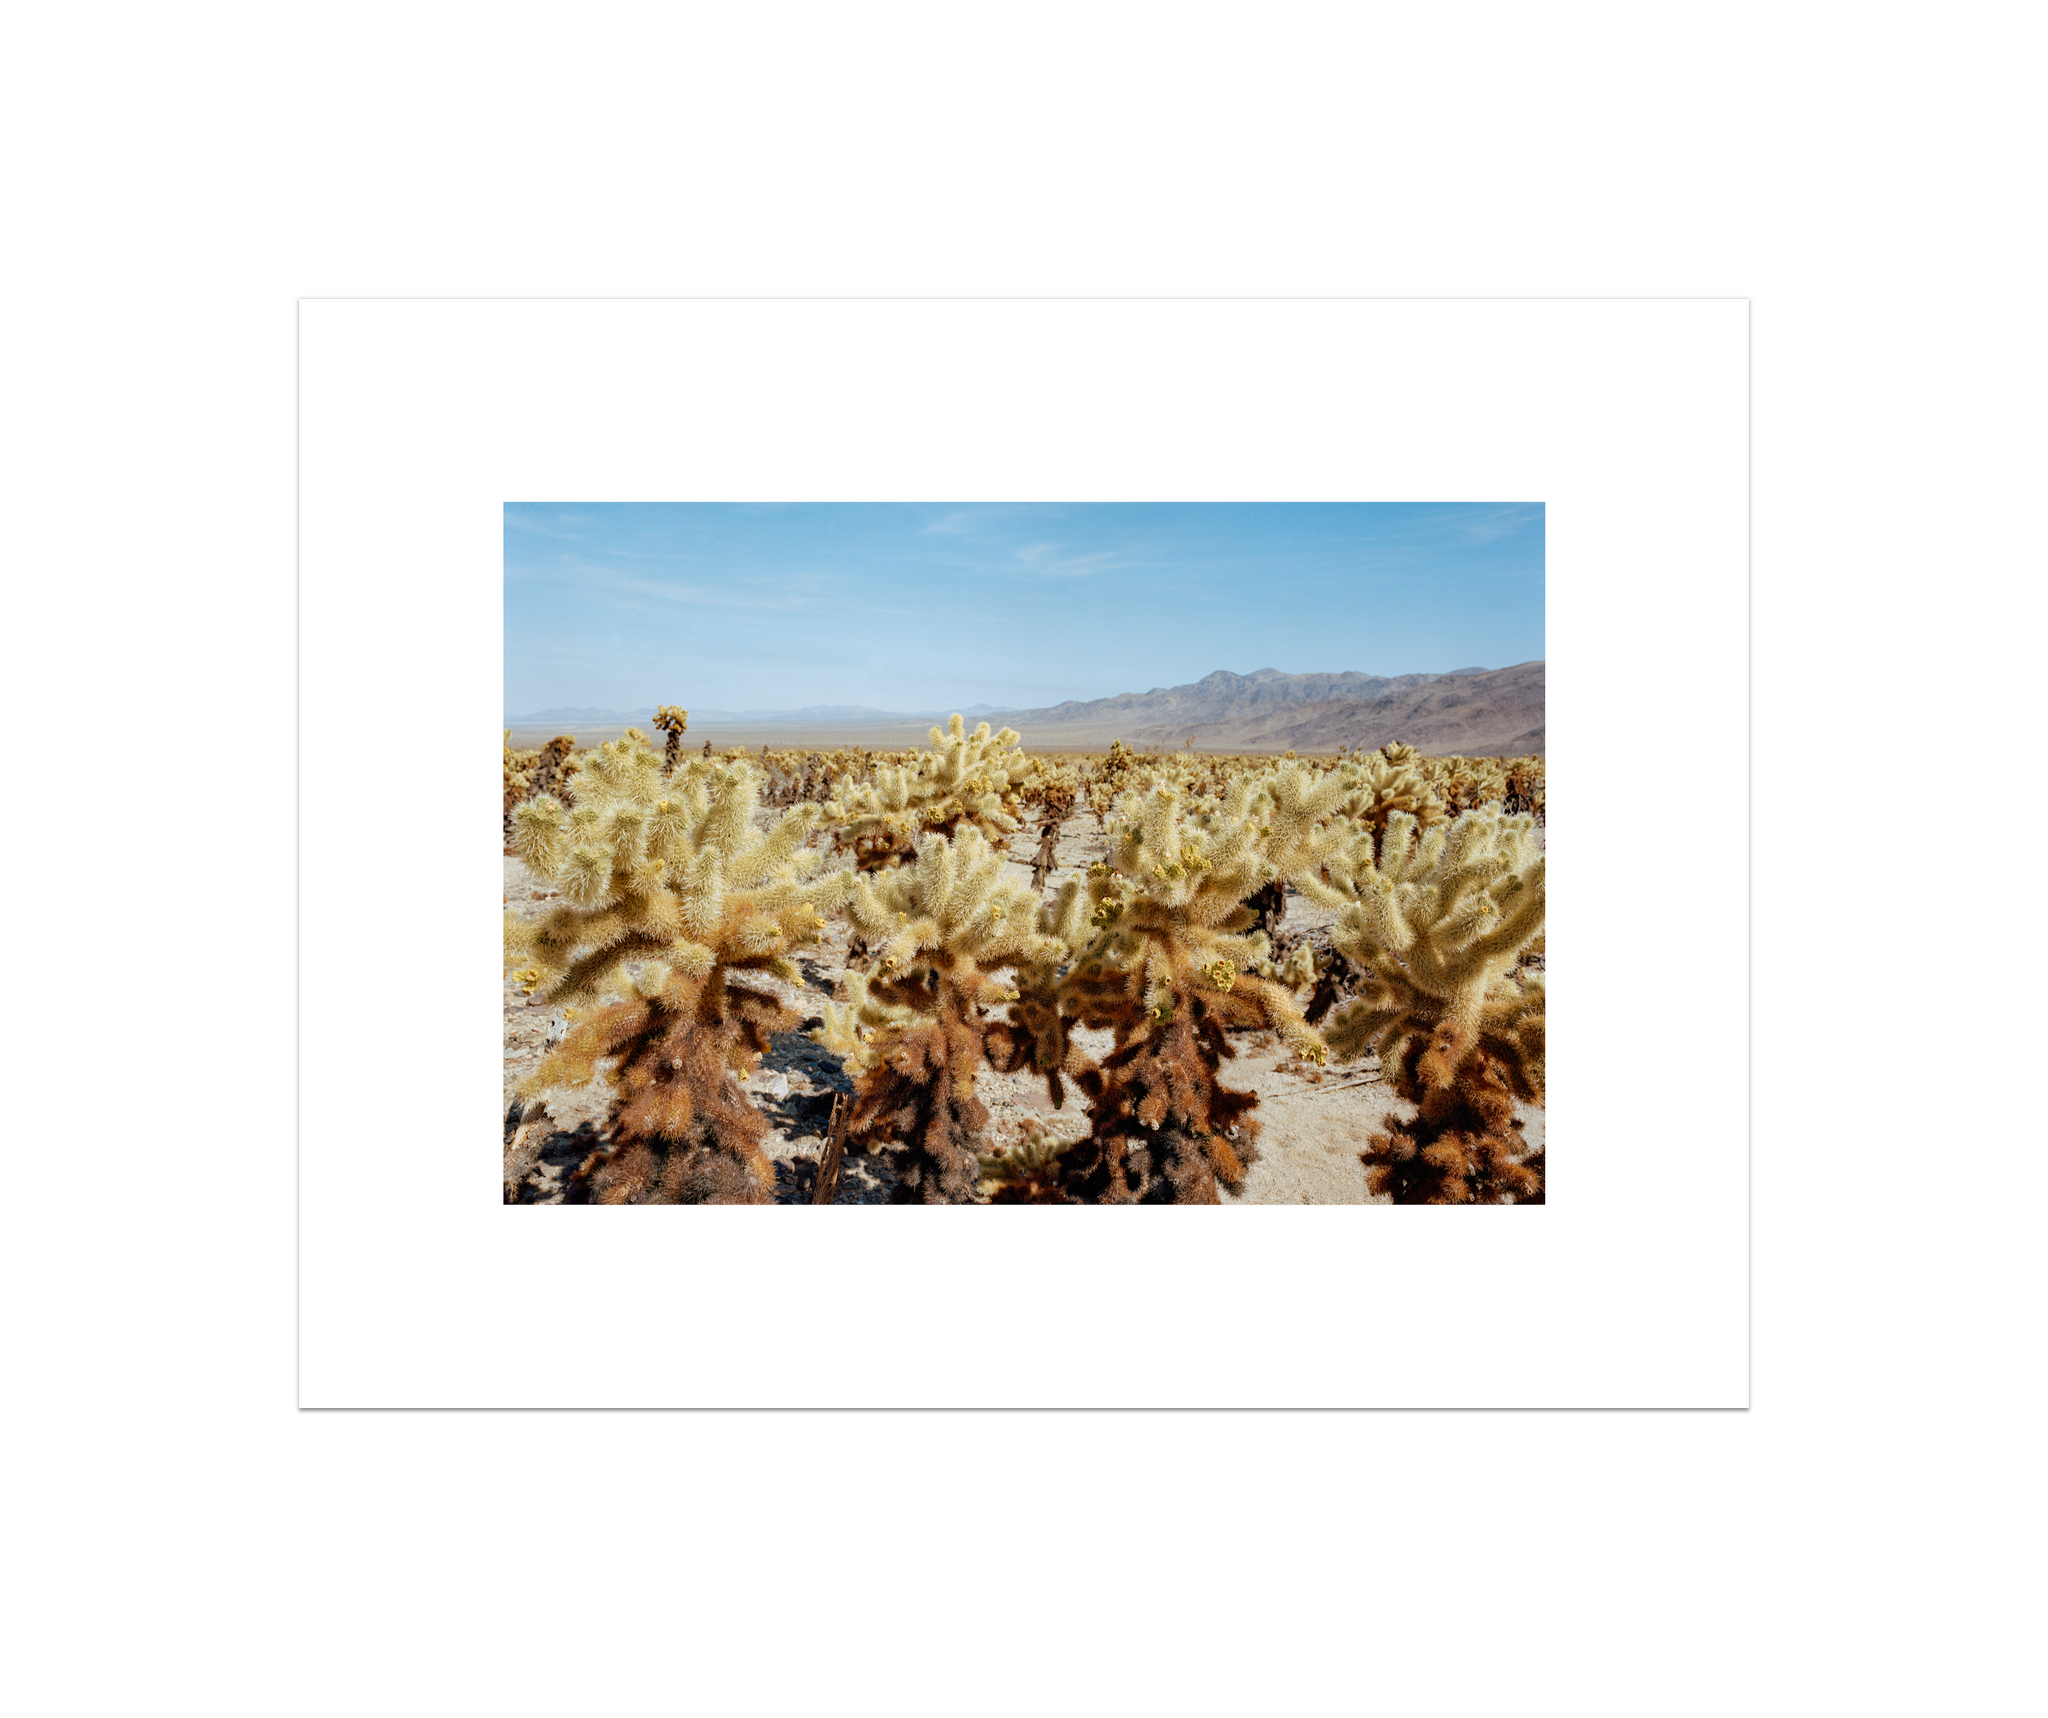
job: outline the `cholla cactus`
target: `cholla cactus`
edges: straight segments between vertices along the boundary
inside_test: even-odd
[[[508,774],[529,770],[538,757],[537,750],[512,748],[510,744],[511,728],[507,727],[502,730],[504,762]]]
[[[761,1147],[768,1125],[731,1077],[749,1072],[775,1032],[793,1030],[799,1019],[771,993],[738,980],[751,972],[802,982],[788,951],[815,940],[850,882],[844,873],[802,882],[820,859],[802,846],[818,815],[814,807],[795,808],[764,833],[752,827],[760,780],[751,768],[692,764],[685,776],[664,784],[660,759],[644,741],[630,737],[606,744],[590,757],[574,812],[545,797],[518,808],[515,835],[521,857],[566,897],[566,904],[532,925],[507,915],[507,965],[530,962],[545,990],[542,1006],[591,1003],[520,1091],[523,1097],[590,1081],[602,1059],[616,1059],[606,1150],[584,1167],[598,1202],[768,1202],[774,1173]]]
[[[1512,758],[1472,758],[1457,756],[1432,760],[1427,767],[1451,811],[1458,812],[1497,802],[1509,813],[1531,812],[1540,824],[1544,821],[1545,760],[1540,756],[1530,755]]]
[[[976,1192],[990,1204],[1026,1203],[1031,1204],[1067,1203],[1060,1186],[1064,1168],[1065,1145],[1035,1119],[1027,1121],[1018,1142],[983,1156],[980,1161],[981,1177]]]
[[[541,749],[539,762],[534,772],[529,797],[550,793],[566,805],[573,804],[573,796],[567,785],[572,777],[580,771],[581,762],[574,754],[574,737],[567,735],[556,735]]]
[[[1544,824],[1546,812],[1546,779],[1545,760],[1539,756],[1524,756],[1507,761],[1503,809],[1509,813],[1528,812],[1534,816],[1539,825]]]
[[[1473,768],[1472,760],[1461,758],[1447,759],[1438,774],[1441,791],[1449,811],[1454,815],[1477,808],[1483,801],[1485,784],[1480,773]]]
[[[687,728],[688,712],[680,707],[671,705],[657,706],[654,718],[654,726],[667,735],[663,766],[664,774],[672,774],[680,758],[682,737]]]
[[[837,850],[852,850],[861,872],[898,866],[916,850],[919,837],[930,832],[950,836],[963,827],[974,827],[986,836],[1006,835],[1017,829],[1016,792],[1031,767],[1017,744],[1019,735],[1007,728],[992,736],[986,722],[967,735],[961,715],[954,714],[947,730],[930,729],[931,751],[914,754],[900,766],[877,765],[872,784],[852,785],[826,806],[827,816],[840,826],[834,840]]]
[[[1005,1020],[990,1026],[985,1037],[991,1062],[1002,1072],[1035,1071],[1045,1078],[1054,1108],[1064,1107],[1066,1079],[1077,1079],[1095,1066],[1071,1037],[1072,1022],[1065,1008],[1065,975],[1096,938],[1098,927],[1089,918],[1095,902],[1079,877],[1070,878],[1053,901],[1038,906],[1035,926],[1042,939],[1039,958],[1018,960],[1012,974],[1013,997]]]
[[[975,1073],[987,1058],[985,1006],[1019,1000],[1018,989],[998,972],[1007,967],[1046,963],[1065,953],[1064,944],[1038,930],[1039,902],[1026,888],[1003,875],[1003,859],[971,825],[951,836],[927,835],[919,847],[916,864],[858,880],[845,907],[856,930],[878,951],[872,974],[850,973],[842,993],[845,1006],[827,1005],[824,1026],[812,1035],[844,1058],[855,1079],[855,1099],[847,1138],[872,1150],[891,1142],[898,1181],[895,1198],[902,1202],[961,1203],[972,1199],[980,1171],[978,1147],[990,1117],[975,1091]]]
[[[1114,740],[1105,760],[1082,782],[1082,793],[1100,828],[1106,829],[1108,815],[1119,796],[1131,786],[1131,774],[1137,767],[1136,755],[1119,737]]]
[[[1036,807],[1044,823],[1056,827],[1073,813],[1082,786],[1079,772],[1071,764],[1054,764],[1038,759],[1035,768],[1022,785],[1020,796],[1024,802]]]
[[[1252,954],[1247,969],[1259,977],[1273,981],[1288,990],[1297,992],[1315,983],[1318,971],[1312,946],[1303,940],[1276,949],[1263,930],[1253,930],[1247,940]]]
[[[515,750],[509,746],[509,728],[504,731],[504,840],[507,853],[513,853],[513,812],[518,805],[541,794],[554,794],[567,803],[574,803],[565,783],[578,766],[573,756],[574,737],[559,734],[538,750]]]
[[[1082,785],[1078,772],[1070,765],[1052,766],[1041,761],[1023,786],[1021,796],[1026,803],[1036,807],[1040,820],[1040,841],[1033,860],[1033,893],[1042,893],[1055,862],[1057,842],[1061,827],[1074,810]]]
[[[1406,812],[1390,816],[1376,861],[1364,834],[1324,865],[1333,882],[1305,879],[1304,892],[1343,913],[1331,945],[1363,973],[1359,995],[1333,1012],[1325,1029],[1332,1052],[1345,1060],[1376,1050],[1388,1081],[1420,1114],[1377,1137],[1364,1155],[1369,1189],[1404,1203],[1533,1202],[1542,1197],[1542,1169],[1520,1140],[1514,1102],[1542,1103],[1544,1086],[1544,994],[1542,977],[1513,971],[1523,953],[1540,946],[1544,928],[1544,863],[1531,817],[1471,812],[1425,833]]]
[[[1225,1030],[1256,1025],[1279,1031],[1304,1055],[1321,1062],[1325,1051],[1284,985],[1251,970],[1264,950],[1241,935],[1254,921],[1244,897],[1282,873],[1270,854],[1276,831],[1252,816],[1253,783],[1247,778],[1214,814],[1189,818],[1171,788],[1118,802],[1112,865],[1092,867],[1088,887],[1096,934],[1062,982],[1065,1011],[1081,1025],[1112,1028],[1116,1047],[1103,1064],[1080,1078],[1092,1101],[1092,1133],[1068,1154],[1068,1194],[1087,1202],[1218,1202],[1220,1186],[1237,1189],[1255,1155],[1257,1095],[1228,1090],[1216,1078],[1221,1061],[1235,1056]]]
[[[1443,821],[1446,806],[1425,777],[1423,765],[1413,748],[1391,741],[1383,749],[1347,764],[1337,773],[1349,785],[1344,811],[1371,831],[1376,854],[1391,816],[1405,812],[1425,829]]]
[[[539,750],[511,748],[509,741],[510,728],[503,731],[503,837],[506,852],[511,853],[512,819],[514,808],[524,801],[530,792],[532,771],[540,760]]]

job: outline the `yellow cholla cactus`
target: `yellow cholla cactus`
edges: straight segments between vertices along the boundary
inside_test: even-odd
[[[901,865],[915,850],[920,837],[930,832],[950,836],[962,827],[974,827],[986,836],[1006,835],[1018,829],[1017,792],[1030,773],[1030,761],[1018,747],[1018,734],[1007,728],[992,735],[986,722],[967,734],[961,715],[953,715],[947,730],[930,729],[931,750],[914,754],[898,765],[877,762],[872,782],[850,784],[826,805],[826,816],[836,825],[835,848],[854,852],[858,869],[869,871]]]
[[[682,738],[687,728],[688,711],[678,706],[672,705],[658,705],[654,717],[654,726],[667,736],[663,763],[664,773],[672,773],[680,758]]]
[[[1292,828],[1283,837],[1267,820],[1276,797],[1268,792],[1255,809],[1258,785],[1248,776],[1234,785],[1217,811],[1190,814],[1171,787],[1125,797],[1115,806],[1111,863],[1092,867],[1086,881],[1093,938],[1077,954],[1060,987],[1066,1013],[1080,1025],[1110,1027],[1117,1046],[1100,1069],[1082,1076],[1092,1102],[1092,1132],[1069,1156],[1071,1196],[1087,1201],[1217,1201],[1220,1187],[1240,1188],[1254,1152],[1256,1095],[1225,1089],[1216,1078],[1221,1061],[1235,1056],[1226,1030],[1254,1025],[1277,1031],[1306,1056],[1323,1049],[1287,987],[1254,971],[1267,946],[1243,936],[1256,919],[1244,898],[1283,875],[1275,851],[1294,867],[1317,849],[1319,838]],[[1291,819],[1301,813],[1304,777],[1278,790]]]
[[[1056,826],[1072,814],[1082,790],[1080,773],[1071,764],[1055,764],[1042,760],[1034,760],[1034,767],[1019,789],[1019,797],[1026,803],[1036,807],[1042,822]]]
[[[512,819],[515,808],[528,796],[532,786],[532,773],[542,760],[539,749],[515,749],[510,744],[510,728],[503,731],[503,837],[509,852],[512,833]]]
[[[1533,818],[1486,809],[1425,831],[1405,812],[1390,816],[1376,860],[1365,833],[1325,867],[1332,881],[1304,880],[1304,893],[1343,912],[1331,944],[1366,975],[1357,996],[1332,1012],[1324,1030],[1333,1051],[1345,1060],[1376,1051],[1389,1084],[1421,1112],[1377,1138],[1365,1156],[1369,1188],[1408,1203],[1540,1199],[1543,1175],[1521,1147],[1515,1102],[1542,1103],[1544,1088],[1544,980],[1515,970],[1523,954],[1541,947],[1544,930],[1544,860]]]
[[[1370,829],[1377,849],[1389,819],[1397,813],[1405,813],[1426,829],[1442,821],[1447,807],[1432,786],[1423,762],[1411,747],[1391,742],[1379,751],[1342,765],[1336,775],[1348,786],[1343,805],[1343,814]]]
[[[1392,814],[1376,861],[1362,830],[1347,849],[1325,861],[1330,883],[1308,878],[1300,886],[1311,898],[1342,911],[1331,945],[1372,976],[1371,992],[1333,1014],[1329,1031],[1332,1045],[1348,1057],[1374,1048],[1389,1062],[1399,1059],[1403,1045],[1448,1020],[1477,1035],[1503,1006],[1520,1011],[1520,987],[1509,976],[1524,951],[1541,939],[1544,928],[1544,862],[1532,817],[1473,811],[1425,832],[1408,813]]]
[[[1054,1108],[1064,1107],[1066,1080],[1080,1077],[1094,1066],[1071,1038],[1072,1021],[1066,1007],[1065,974],[1096,937],[1095,906],[1081,878],[1065,881],[1053,900],[1037,905],[1036,926],[1041,938],[1038,958],[1020,958],[1011,972],[1013,992],[1006,1020],[989,1028],[986,1037],[991,1062],[1004,1072],[1034,1071],[1046,1079]]]
[[[1290,991],[1298,991],[1314,983],[1316,976],[1314,949],[1305,941],[1295,942],[1282,959],[1273,959],[1270,939],[1263,930],[1251,932],[1248,941],[1254,954],[1247,969],[1261,977],[1274,981]]]
[[[1066,945],[1039,929],[1040,903],[1027,887],[1004,874],[1002,857],[972,825],[950,836],[928,835],[919,845],[915,864],[858,878],[844,907],[853,926],[877,952],[871,972],[850,974],[839,1005],[827,1004],[824,1026],[812,1035],[844,1056],[857,1084],[848,1138],[870,1147],[893,1143],[899,1200],[949,1204],[971,1199],[977,1177],[977,1144],[989,1118],[974,1089],[975,1072],[987,1059],[987,1007],[1019,1002],[1022,993],[1004,969],[1043,964],[1064,955]]]
[[[811,1031],[811,1037],[840,1058],[849,1075],[858,1078],[883,1065],[902,1034],[919,1024],[922,1016],[912,1007],[889,1002],[871,992],[868,974],[854,968],[846,973],[833,998],[822,1005],[822,1026]],[[869,1149],[879,1149],[879,1142],[873,1142]]]
[[[582,1016],[521,1090],[523,1097],[591,1080],[601,1061],[616,1059],[608,1154],[591,1181],[596,1197],[616,1201],[766,1200],[773,1172],[759,1148],[767,1123],[724,1076],[749,1070],[775,1031],[791,1030],[798,1018],[771,993],[741,981],[754,972],[802,982],[790,951],[817,939],[852,882],[845,872],[805,881],[821,860],[803,845],[819,814],[814,806],[794,807],[765,832],[752,825],[761,779],[751,767],[702,765],[664,783],[659,758],[645,741],[629,736],[599,747],[586,763],[575,810],[543,797],[518,808],[514,842],[531,870],[562,892],[567,902],[532,925],[507,914],[506,957],[537,969],[547,1005],[600,1004]]]

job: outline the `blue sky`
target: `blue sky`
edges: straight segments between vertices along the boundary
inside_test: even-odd
[[[973,705],[1028,708],[1192,682],[1217,669],[1399,673],[1510,665],[1544,657],[1544,510],[1540,503],[1410,504],[507,504],[505,508],[505,716],[567,706],[630,710],[666,701],[708,710],[845,704],[912,712]]]

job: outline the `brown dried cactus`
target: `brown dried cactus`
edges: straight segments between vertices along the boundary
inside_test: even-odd
[[[1221,1086],[1219,1066],[1236,1054],[1226,1034],[1233,1028],[1262,1027],[1278,1031],[1308,1057],[1320,1062],[1324,1046],[1304,1022],[1288,986],[1252,970],[1267,958],[1265,939],[1242,936],[1255,919],[1243,902],[1253,891],[1310,863],[1316,850],[1318,805],[1306,798],[1307,772],[1291,772],[1252,810],[1257,783],[1243,779],[1217,813],[1186,817],[1178,793],[1166,788],[1116,807],[1125,823],[1112,847],[1116,864],[1092,867],[1088,885],[1097,934],[1062,981],[1063,1012],[1082,1026],[1111,1028],[1116,1046],[1102,1064],[1079,1077],[1091,1101],[1091,1134],[1065,1154],[1064,1192],[1081,1202],[1219,1202],[1221,1189],[1238,1190],[1255,1156],[1257,1095]]]
[[[975,1092],[975,1074],[989,1059],[987,1005],[1020,1000],[1016,985],[995,975],[1005,967],[1045,963],[1065,953],[1064,945],[1038,929],[1038,902],[1018,883],[1004,877],[1002,856],[970,825],[950,838],[929,834],[919,846],[915,865],[859,878],[845,905],[854,927],[877,950],[873,975],[851,971],[814,1037],[843,1056],[856,1087],[848,1139],[873,1151],[890,1146],[898,1202],[961,1203],[974,1198],[989,1113]],[[1006,1051],[1011,1041],[1006,1028],[999,1042]]]
[[[631,736],[600,747],[584,774],[584,794],[573,814],[549,797],[519,807],[515,831],[521,855],[536,874],[557,884],[567,902],[532,926],[507,915],[507,964],[531,960],[548,986],[543,1004],[593,1003],[520,1090],[523,1097],[590,1081],[607,1060],[613,1095],[603,1148],[578,1173],[593,1198],[604,1203],[768,1202],[774,1172],[761,1148],[768,1126],[736,1082],[768,1048],[772,1032],[793,1030],[799,1018],[771,993],[740,981],[754,972],[802,983],[789,951],[815,939],[849,884],[843,873],[803,883],[820,858],[802,845],[818,814],[810,806],[790,811],[764,834],[751,826],[761,784],[752,768],[691,765],[687,776],[665,783],[652,747]]]

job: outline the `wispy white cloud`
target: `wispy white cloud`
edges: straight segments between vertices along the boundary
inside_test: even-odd
[[[1036,543],[1017,547],[1012,553],[1032,574],[1047,578],[1068,578],[1089,576],[1106,568],[1124,558],[1126,550],[1107,550],[1081,554],[1063,553],[1061,545],[1053,543]]]
[[[1426,556],[1439,553],[1445,548],[1478,548],[1538,525],[1545,515],[1542,503],[1484,504],[1457,504],[1405,513],[1397,522],[1375,523],[1347,542],[1344,552],[1353,557],[1365,556],[1388,566],[1413,561],[1417,551]]]
[[[919,533],[927,535],[983,535],[1021,528],[1031,528],[1026,522],[1034,519],[1042,521],[1067,510],[1056,506],[1035,503],[991,502],[941,508],[925,521]]]
[[[508,511],[505,515],[505,523],[514,530],[558,540],[572,541],[579,540],[585,533],[576,529],[564,529],[585,524],[583,517],[572,513],[550,514],[544,522],[523,511]]]
[[[879,605],[867,591],[852,600],[833,589],[830,582],[814,575],[786,574],[771,578],[754,578],[708,582],[681,578],[656,580],[625,573],[599,563],[572,557],[563,563],[581,585],[622,608],[645,609],[646,599],[669,604],[786,613],[855,609],[877,614],[911,614],[923,611]]]
[[[1508,504],[1491,508],[1459,508],[1454,512],[1427,514],[1409,521],[1407,528],[1388,533],[1396,540],[1406,536],[1447,536],[1468,546],[1495,543],[1542,518],[1542,507],[1535,504]]]
[[[1464,542],[1475,545],[1492,542],[1527,528],[1542,517],[1543,509],[1540,504],[1505,504],[1461,510],[1454,523]]]

